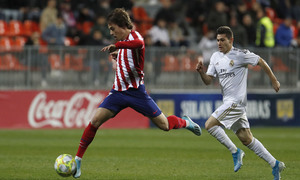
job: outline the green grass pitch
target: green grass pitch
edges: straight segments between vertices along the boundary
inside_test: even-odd
[[[267,163],[258,157],[250,150],[242,145],[231,131],[226,131],[236,145],[245,151],[244,165],[237,174],[233,170],[233,164],[232,157],[229,151],[219,143],[204,130],[203,134],[199,137],[186,130],[173,130],[169,132],[165,132],[155,128],[153,129],[144,129],[134,130],[130,129],[114,130],[100,129],[86,153],[82,162],[82,175],[79,180],[98,179],[107,179],[168,180],[166,179],[175,180],[230,180],[235,179],[252,180],[272,179],[271,169]],[[73,179],[73,177],[64,178],[59,176],[54,169],[54,162],[57,156],[64,153],[75,155],[83,129],[69,130],[2,130],[0,132],[0,180],[20,179],[29,180]],[[287,167],[282,174],[282,179],[299,179],[300,175],[300,128],[253,128],[252,131],[255,137],[261,141],[273,155],[280,160],[284,161]]]

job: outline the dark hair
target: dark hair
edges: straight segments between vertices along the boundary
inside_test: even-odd
[[[228,39],[231,39],[233,37],[233,33],[230,27],[226,26],[220,26],[217,30],[217,34],[225,34]]]
[[[129,29],[132,29],[133,27],[133,25],[129,15],[125,10],[124,8],[117,8],[115,9],[109,14],[107,18],[107,22],[108,24],[111,23],[118,25],[120,27],[125,27]]]

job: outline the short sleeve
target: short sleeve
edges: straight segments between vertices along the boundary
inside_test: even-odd
[[[214,63],[214,54],[213,54],[210,60],[210,63],[207,70],[206,74],[211,76],[216,77],[217,75],[217,74]]]
[[[254,66],[255,66],[257,65],[260,58],[260,56],[259,56],[254,53],[247,50],[244,52],[244,60],[245,64],[250,64]]]

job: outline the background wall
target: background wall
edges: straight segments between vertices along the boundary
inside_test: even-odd
[[[54,91],[37,91],[31,90],[29,91],[0,91],[0,128],[83,128],[88,124],[100,103],[110,91],[70,91],[62,91],[58,90]],[[248,95],[248,100],[247,115],[252,126],[300,126],[300,93],[267,93],[265,94],[253,93]],[[203,127],[205,122],[213,112],[222,102],[222,96],[217,93],[152,93],[151,95],[166,116],[174,114],[178,116],[188,115],[196,122]],[[144,128],[153,127],[150,123],[149,119],[129,108],[120,112],[116,117],[104,124],[101,128]]]

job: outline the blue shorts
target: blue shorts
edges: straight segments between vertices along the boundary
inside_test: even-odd
[[[115,112],[115,115],[119,113],[122,110],[128,107],[129,107],[142,114],[145,116],[150,117],[156,117],[161,114],[161,110],[160,109],[154,101],[147,93],[144,85],[140,85],[138,89],[132,88],[127,89],[129,90],[123,91],[116,91],[112,89],[109,94],[103,101],[99,106],[99,107],[104,108],[111,110]]]

